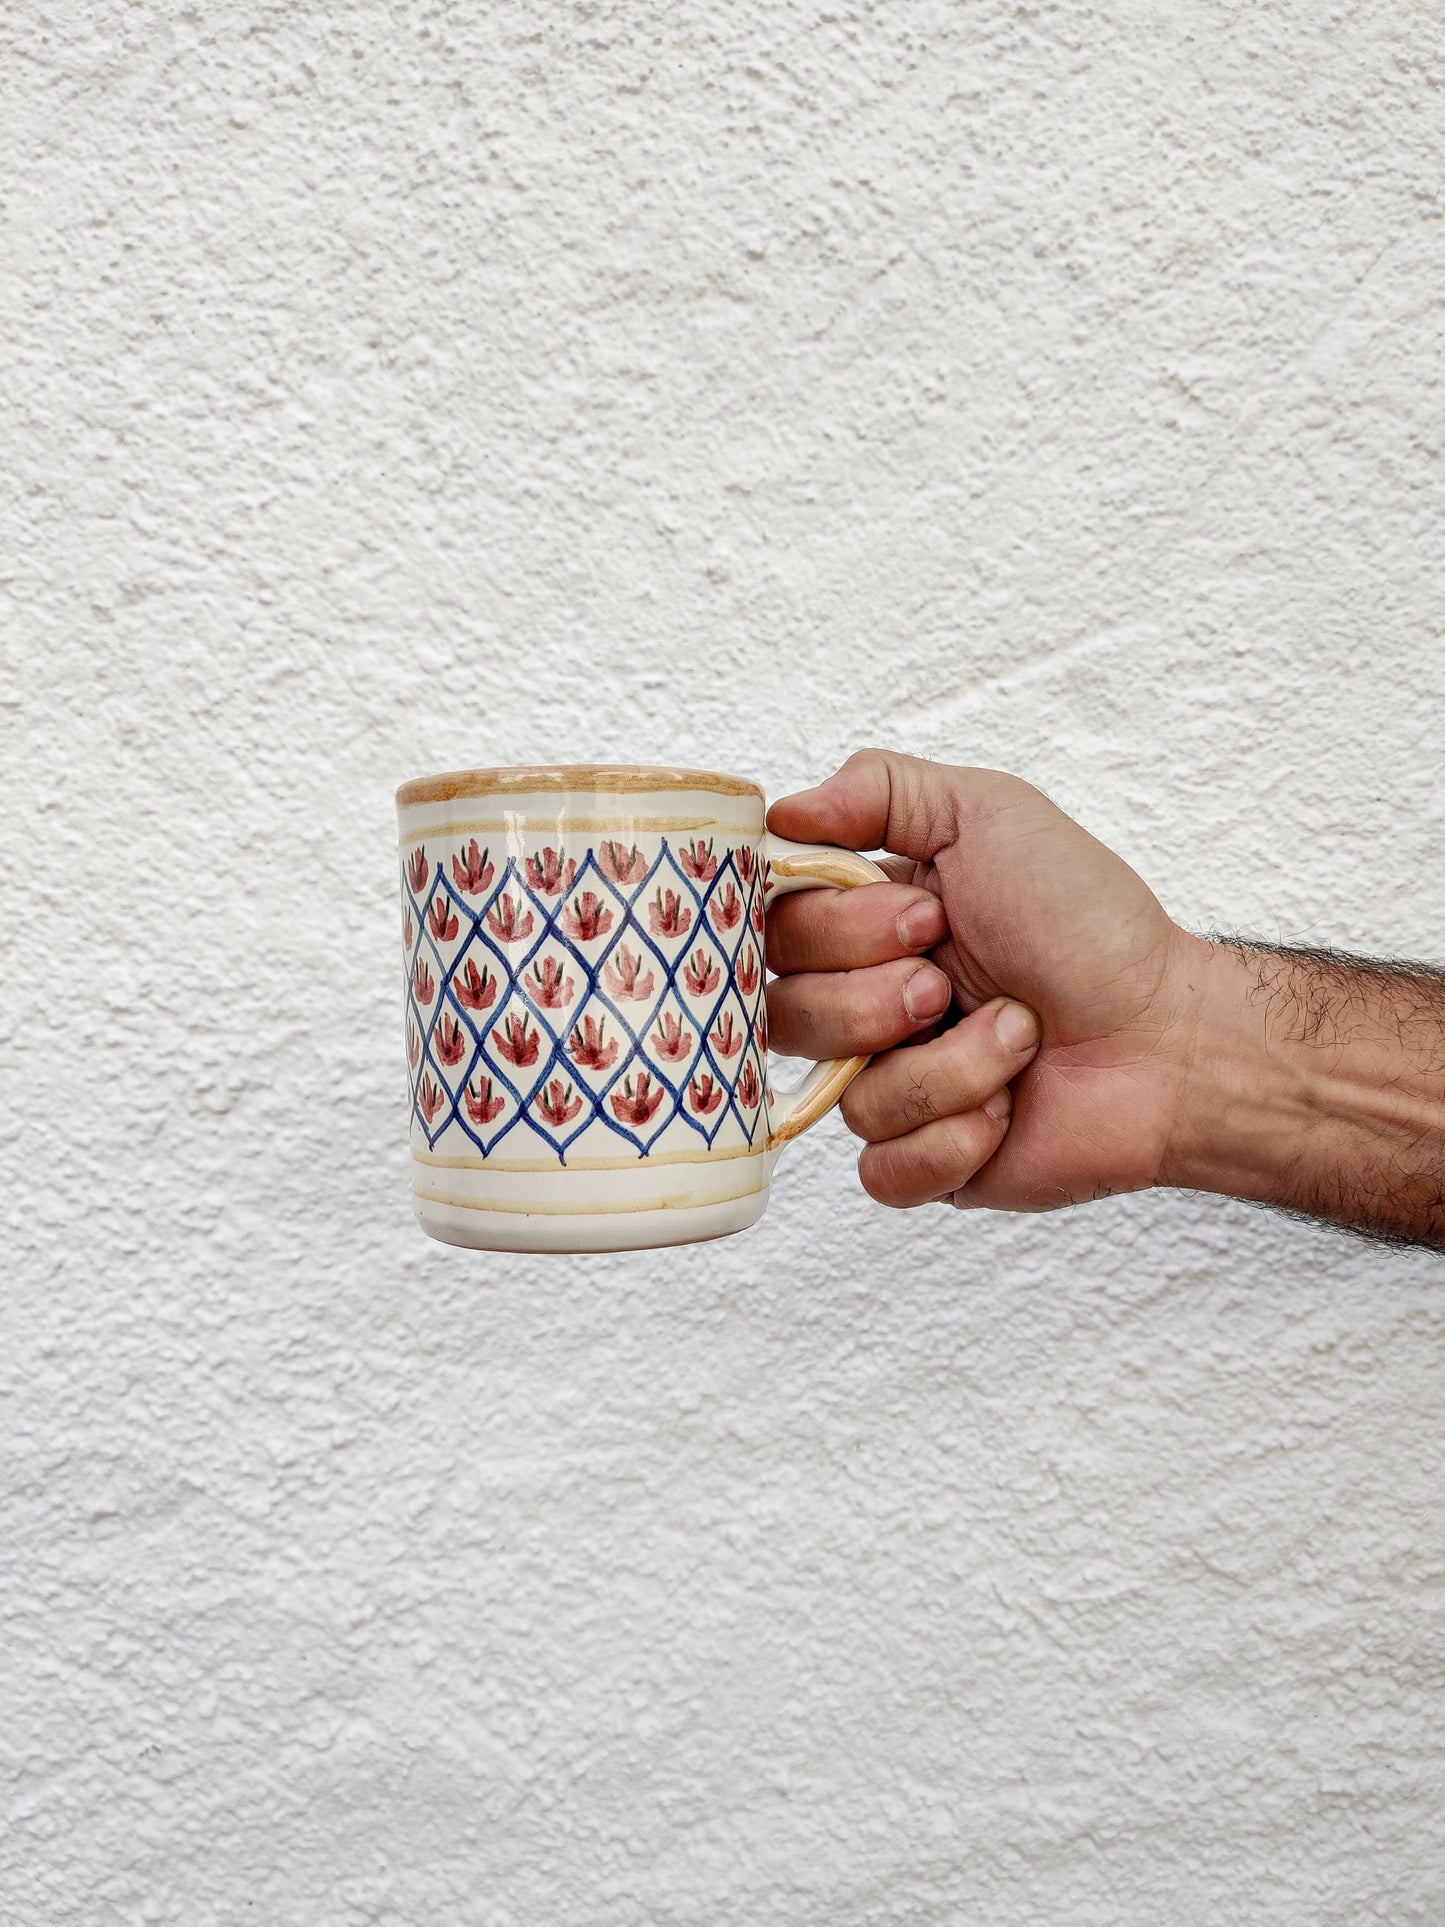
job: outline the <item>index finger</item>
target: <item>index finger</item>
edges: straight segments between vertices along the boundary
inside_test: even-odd
[[[948,934],[947,918],[940,900],[924,889],[880,881],[850,890],[810,889],[777,899],[767,910],[766,956],[768,968],[775,973],[849,970],[924,952],[942,942]]]

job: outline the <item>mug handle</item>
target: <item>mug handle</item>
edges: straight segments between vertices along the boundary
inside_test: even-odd
[[[888,879],[886,872],[871,860],[851,850],[833,846],[796,843],[768,832],[763,839],[763,853],[767,866],[768,900],[793,891],[826,886],[850,888]],[[814,1124],[835,1105],[850,1082],[870,1060],[867,1055],[817,1062],[794,1091],[781,1093],[782,1114],[772,1123],[767,1140],[766,1151],[775,1158],[784,1145]]]

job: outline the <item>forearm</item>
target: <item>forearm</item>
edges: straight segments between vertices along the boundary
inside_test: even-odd
[[[1303,950],[1268,950],[1237,942],[1197,940],[1190,956],[1191,1039],[1173,1129],[1158,1178],[1162,1184],[1232,1195],[1320,1218],[1372,1235],[1445,1249],[1445,973]]]

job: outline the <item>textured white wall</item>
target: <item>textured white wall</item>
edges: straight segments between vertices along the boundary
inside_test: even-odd
[[[698,4],[89,4],[0,19],[3,358],[5,1287],[0,1297],[0,1757],[9,1780],[0,1916],[9,1923],[431,1927],[598,1923],[1439,1923],[1445,1916],[1439,1736],[1445,1716],[1445,1275],[1437,1258],[1379,1250],[1218,1201],[1157,1196],[1036,1220],[883,1213],[860,1194],[836,1120],[784,1161],[770,1217],[730,1244],[616,1260],[496,1262],[426,1244],[409,1217],[391,785],[431,767],[567,756],[691,760],[797,786],[865,740],[1024,772],[1130,857],[1188,923],[1445,956],[1441,759],[1442,75],[1438,10],[1422,5]]]

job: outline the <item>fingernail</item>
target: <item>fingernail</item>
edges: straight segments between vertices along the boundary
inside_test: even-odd
[[[1020,1003],[1011,1002],[1003,1005],[996,1016],[994,1026],[996,1036],[1004,1048],[1015,1054],[1035,1048],[1040,1040],[1040,1028],[1038,1018],[1030,1008]]]
[[[940,971],[927,966],[912,974],[904,988],[904,1003],[909,1016],[916,1022],[923,1022],[937,1017],[944,1011],[951,999],[951,990],[947,980]]]
[[[928,948],[942,939],[946,929],[946,923],[941,904],[935,899],[915,902],[898,915],[896,926],[900,942],[906,950],[916,951]]]
[[[987,1100],[983,1106],[985,1113],[995,1121],[1001,1121],[1008,1117],[1011,1110],[1011,1091],[1005,1086]]]

